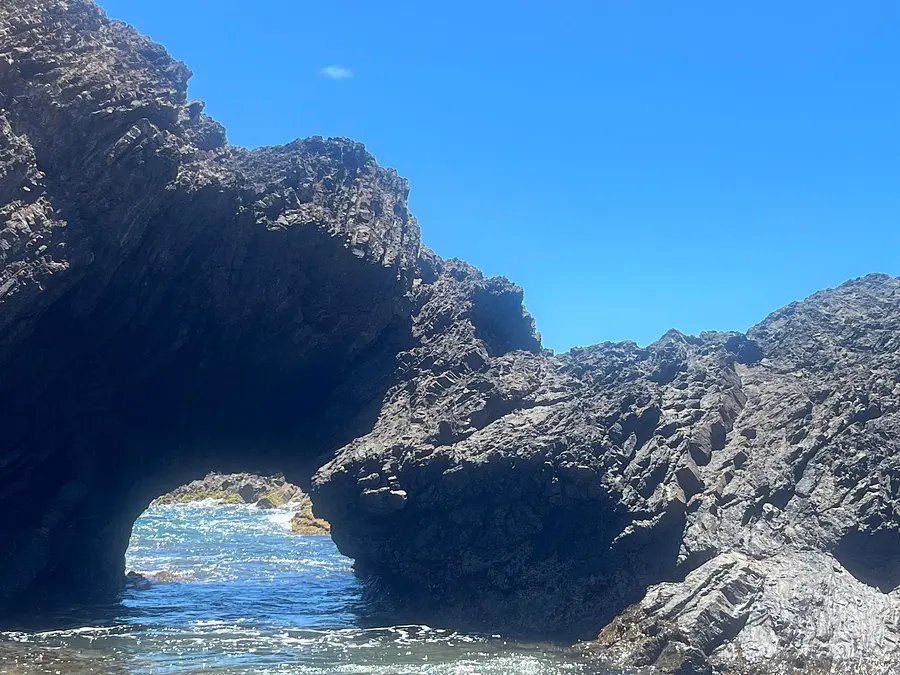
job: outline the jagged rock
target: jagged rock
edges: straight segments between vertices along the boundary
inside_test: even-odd
[[[2,445],[0,449],[0,540],[0,607],[21,606],[24,600],[83,600],[121,588],[130,524],[154,498],[212,470],[287,474],[302,483],[331,451],[371,426],[371,415],[395,368],[395,354],[410,345],[408,292],[418,275],[419,231],[406,206],[408,184],[393,171],[379,167],[361,145],[345,139],[311,139],[250,151],[226,145],[223,129],[185,96],[190,71],[160,47],[119,22],[112,21],[90,0],[13,0],[0,5],[0,381]]]
[[[602,630],[598,640],[585,648],[611,662],[626,665],[652,665],[664,672],[672,672],[665,648],[678,654],[693,653],[696,662],[711,671],[755,674],[811,672],[820,673],[893,673],[900,667],[896,646],[897,601],[858,581],[826,554],[791,552],[756,560],[736,552],[721,554],[689,574],[683,582],[661,584],[650,588],[642,601],[628,609]]]
[[[193,481],[155,499],[153,504],[185,503],[210,499],[231,503],[259,504],[263,499],[273,508],[294,500],[299,500],[303,495],[302,490],[297,486],[287,482],[283,476],[263,476],[247,473],[226,474],[211,472],[202,479]]]
[[[406,206],[407,184],[351,141],[314,139],[250,151],[228,146],[223,129],[186,97],[187,68],[86,0],[10,0],[0,8],[0,307],[0,511],[0,607],[20,607],[25,599],[84,600],[120,589],[130,524],[152,499],[211,470],[281,472],[311,490],[317,514],[331,521],[334,539],[363,574],[377,577],[428,621],[600,638],[596,652],[674,672],[897,669],[900,513],[900,280],[872,274],[777,311],[747,333],[667,334],[650,346],[602,343],[555,356],[543,350],[517,286],[426,250]]]
[[[675,478],[678,483],[684,492],[685,498],[689,500],[693,496],[702,492],[705,486],[698,467],[691,454],[683,459],[683,464],[675,473]]]
[[[304,535],[311,535],[328,534],[330,531],[330,524],[326,521],[317,517],[314,513],[312,503],[308,496],[304,495],[300,502],[298,510],[293,517],[291,521],[291,529],[295,534]]]
[[[492,361],[486,371],[470,375],[445,358],[455,377],[452,386],[431,400],[419,396],[416,382],[391,389],[374,432],[353,443],[315,477],[314,488],[339,545],[368,570],[412,584],[418,601],[431,597],[433,612],[532,629],[603,627],[601,652],[623,664],[655,664],[666,672],[750,671],[775,658],[786,673],[798,667],[838,673],[865,666],[885,673],[896,667],[900,604],[890,592],[898,585],[898,446],[900,391],[900,281],[874,274],[780,310],[747,333],[755,358],[734,358],[735,334],[703,333],[699,338],[670,333],[653,346],[599,345],[555,357],[517,353]],[[465,420],[461,409],[492,396],[508,399],[519,372],[531,372],[528,391],[503,416],[479,430],[457,422],[455,443],[435,444],[424,431],[397,442],[396,424],[406,415]],[[356,507],[360,481],[388,485],[372,473],[409,494],[402,511],[375,514]],[[703,439],[703,466],[693,460],[697,439]]]

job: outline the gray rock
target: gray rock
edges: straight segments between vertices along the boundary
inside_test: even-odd
[[[152,582],[143,575],[134,571],[130,571],[125,574],[125,585],[136,590],[147,590],[152,587]]]
[[[303,492],[300,488],[286,481],[282,475],[264,476],[248,473],[225,474],[212,472],[204,477],[181,486],[155,499],[154,503],[162,504],[171,503],[186,503],[199,500],[214,499],[230,502],[253,504],[265,499],[274,507],[290,501],[302,499]]]
[[[386,578],[401,578],[430,613],[492,627],[573,630],[585,635],[604,629],[594,649],[622,665],[656,665],[666,672],[749,671],[776,658],[787,673],[799,666],[845,672],[847,668],[895,663],[897,559],[898,498],[894,494],[900,396],[900,281],[873,274],[780,310],[736,341],[736,334],[703,333],[699,338],[672,333],[645,349],[629,343],[598,345],[555,357],[517,352],[492,358],[484,370],[471,374],[448,353],[440,356],[453,384],[425,393],[415,378],[390,390],[375,430],[351,444],[315,476],[313,489],[341,549]],[[354,510],[358,481],[386,467],[409,496],[402,511],[377,515]],[[452,440],[438,444],[408,420],[412,415],[457,420]],[[490,400],[515,401],[489,425],[473,426],[468,412]],[[611,641],[608,632],[621,624],[634,627]],[[756,356],[751,359],[732,352],[735,343]],[[703,466],[694,461],[697,444],[702,446]],[[845,598],[838,608],[829,598]]]

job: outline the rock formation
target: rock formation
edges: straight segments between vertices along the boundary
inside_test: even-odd
[[[297,486],[289,482],[282,476],[262,476],[246,473],[224,474],[212,472],[202,479],[193,481],[153,500],[152,505],[183,504],[211,499],[226,504],[253,504],[260,508],[269,509],[284,507],[292,507],[296,510],[291,520],[291,528],[294,533],[302,535],[325,534],[330,533],[330,524],[315,515],[310,497]]]
[[[747,333],[668,334],[649,347],[606,343],[555,356],[543,350],[518,288],[504,279],[488,279],[463,262],[441,260],[420,245],[418,226],[406,209],[407,184],[351,141],[314,139],[250,151],[228,146],[223,129],[186,98],[187,69],[132,29],[107,19],[89,0],[11,0],[0,8],[0,332],[0,510],[0,605],[93,598],[121,587],[123,556],[133,520],[153,498],[210,470],[276,472],[311,488],[317,515],[331,521],[337,546],[422,618],[459,625],[594,638],[588,649],[611,661],[680,673],[893,670],[900,668],[900,550],[898,414],[900,403],[900,281],[881,275],[866,276],[777,311]]]
[[[282,506],[290,502],[298,502],[307,497],[299,487],[290,483],[281,475],[271,476],[263,476],[246,473],[223,474],[211,471],[207,476],[184,485],[153,500],[153,505],[172,504],[181,504],[212,499],[225,503],[244,504],[256,504],[263,508],[272,508]]]
[[[304,493],[300,499],[295,513],[290,522],[292,532],[299,535],[325,535],[329,534],[331,530],[330,523],[316,516],[312,502],[308,495]]]
[[[894,593],[900,562],[896,490],[900,444],[900,280],[873,274],[779,310],[745,335],[735,333],[669,334],[645,349],[631,343],[596,345],[556,357],[520,351],[497,356],[473,369],[446,350],[435,369],[431,349],[388,394],[374,430],[350,444],[316,475],[314,494],[340,548],[377,576],[398,581],[420,605],[427,598],[436,614],[496,627],[587,633],[605,626],[593,651],[626,665],[656,665],[666,672],[706,672],[740,663],[739,673],[777,657],[786,669],[798,664],[847,672],[861,663],[885,664],[885,673],[897,668],[900,606]],[[415,320],[430,326],[434,319],[426,300]]]
[[[123,558],[132,523],[152,499],[211,470],[289,474],[302,483],[332,450],[369,427],[399,350],[410,344],[408,291],[417,275],[420,231],[406,208],[407,184],[395,172],[380,168],[361,145],[345,140],[308,139],[285,146],[248,151],[227,146],[223,128],[202,113],[203,103],[186,99],[187,68],[133,29],[109,19],[89,0],[16,0],[0,5],[0,387],[3,442],[0,452],[0,605],[18,607],[25,601],[89,598],[121,586]]]

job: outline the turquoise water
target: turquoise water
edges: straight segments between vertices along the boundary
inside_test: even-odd
[[[71,617],[65,630],[0,633],[0,673],[105,673],[150,674],[217,673],[264,673],[374,675],[595,675],[608,672],[581,660],[576,652],[547,644],[527,644],[497,636],[467,635],[422,626],[392,625],[388,614],[380,614],[363,598],[362,585],[352,572],[350,560],[341,556],[328,536],[296,536],[289,531],[290,510],[263,511],[251,506],[200,503],[151,507],[135,524],[127,559],[128,568],[149,576],[162,572],[169,579],[142,590],[131,589],[102,616]]]

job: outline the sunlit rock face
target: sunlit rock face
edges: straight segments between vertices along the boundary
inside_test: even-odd
[[[746,333],[668,334],[650,346],[605,343],[555,356],[542,350],[519,288],[458,261],[443,261],[420,245],[418,226],[406,208],[407,184],[352,141],[313,139],[249,151],[227,145],[224,130],[185,97],[189,71],[159,47],[84,0],[10,0],[0,8],[0,542],[0,605],[5,609],[110,596],[122,584],[123,556],[134,520],[152,499],[211,470],[277,472],[311,490],[317,516],[330,522],[339,548],[422,620],[503,630],[600,638],[592,647],[610,659],[675,672],[708,672],[714,667],[746,672],[777,654],[786,667],[846,668],[859,661],[896,665],[900,538],[897,412],[900,401],[900,281],[873,274],[780,310]]]
[[[352,442],[313,477],[313,494],[339,546],[363,568],[409,594],[412,604],[451,621],[537,632],[560,631],[589,637],[604,629],[592,650],[623,665],[655,665],[665,672],[710,672],[713,667],[749,672],[754,663],[765,671],[774,656],[786,673],[799,666],[844,672],[865,662],[897,667],[897,568],[900,552],[897,482],[900,478],[900,280],[872,274],[779,310],[746,333],[704,333],[695,338],[673,331],[645,349],[632,343],[596,345],[556,357],[520,350],[475,360],[456,337],[429,333],[430,325],[465,325],[435,283],[422,297],[412,325],[419,347],[404,355],[405,374],[387,393],[374,430]]]

